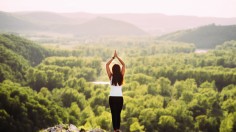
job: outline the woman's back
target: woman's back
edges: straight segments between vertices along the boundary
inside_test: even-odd
[[[111,87],[110,92],[110,96],[123,96],[122,91],[122,85],[119,86],[118,83],[115,87],[115,85],[112,85],[112,78],[111,76],[111,80],[110,87]]]

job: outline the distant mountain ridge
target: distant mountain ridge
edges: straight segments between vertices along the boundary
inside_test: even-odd
[[[128,22],[133,24],[139,27],[151,35],[161,35],[181,30],[198,27],[211,24],[213,23],[217,25],[235,25],[236,23],[236,18],[222,18],[206,17],[186,16],[173,16],[161,14],[154,13],[152,14],[105,14],[104,16],[114,19],[116,19]]]
[[[77,36],[93,36],[122,35],[120,36],[127,35],[146,35],[146,33],[138,27],[129,23],[117,20],[109,19],[111,18],[97,17],[86,20],[86,22],[80,22],[80,20],[69,17],[64,16],[57,13],[39,12],[29,13],[25,12],[13,13],[9,13],[1,12],[0,16],[0,20],[4,21],[0,23],[0,31],[7,31],[11,32],[18,31],[34,31],[51,32],[64,33],[73,34]]]
[[[112,28],[103,29],[100,35],[103,35],[103,33],[108,34],[112,31],[112,34],[125,35],[135,35],[139,34],[146,35],[146,33],[157,36],[181,30],[198,27],[214,23],[217,25],[236,25],[236,18],[220,18],[206,17],[184,16],[170,16],[162,14],[133,14],[129,13],[117,14],[96,14],[79,12],[69,13],[64,13],[42,12],[13,12],[15,13],[0,12],[0,20],[5,22],[0,24],[0,31],[15,31],[17,28],[21,31],[26,29],[31,30],[35,30],[56,32],[60,31],[68,33],[69,32],[76,35],[81,34],[91,34],[99,34],[95,31],[91,32],[91,28],[85,26],[97,27],[93,25],[99,25],[99,18],[103,18],[104,22],[109,26],[115,24],[115,27],[120,27],[120,29],[115,28],[112,30]],[[8,25],[5,23],[15,23],[12,25]],[[10,18],[3,17],[4,15],[9,17]],[[99,26],[98,29],[100,28],[103,26]],[[83,28],[80,30],[81,26]],[[121,29],[123,30],[121,33]],[[26,28],[23,27],[26,26]]]
[[[85,23],[74,25],[63,26],[63,25],[57,28],[54,28],[54,31],[62,33],[72,33],[77,36],[107,36],[120,35],[118,36],[127,35],[146,35],[147,33],[135,26],[129,23],[124,22],[107,18],[99,17],[96,18],[91,20],[90,20]]]
[[[221,26],[212,24],[210,25],[209,25],[193,29],[179,31],[165,35],[162,36],[157,39],[166,40],[168,40],[184,42],[193,43],[195,44],[197,48],[202,48],[206,49],[211,48],[215,48],[216,45],[221,44],[226,41],[235,40],[236,40],[236,25]]]
[[[17,17],[12,14],[3,12],[0,12],[0,31],[10,31],[14,30],[15,31],[25,30],[34,29],[38,29],[37,25],[34,24],[30,22],[23,19]]]
[[[12,13],[14,16],[19,17],[23,19],[33,23],[37,23],[45,25],[49,24],[53,24],[58,23],[56,24],[61,24],[72,23],[70,22],[74,20],[70,18],[57,13],[49,12],[15,12],[17,13]]]
[[[79,29],[77,33],[76,31],[76,35],[80,36],[81,35],[94,35],[99,36],[100,34],[107,35],[145,35],[146,33],[142,30],[135,26],[129,23],[124,22],[116,20],[109,19],[109,18],[98,17],[94,19],[87,22],[83,24],[79,25],[78,29]]]

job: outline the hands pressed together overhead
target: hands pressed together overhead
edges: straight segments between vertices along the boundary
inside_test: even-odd
[[[122,65],[121,72],[123,76],[125,73],[125,64],[122,60],[122,59],[118,57],[116,50],[115,49],[114,55],[106,64],[106,69],[109,79],[111,78],[111,72],[109,66],[114,59],[117,58],[121,64]]]
[[[116,57],[118,57],[116,50],[115,50],[114,54],[113,59]]]

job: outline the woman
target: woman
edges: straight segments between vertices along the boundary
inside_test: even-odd
[[[112,116],[112,120],[114,132],[119,132],[120,126],[120,122],[121,118],[120,115],[123,105],[123,101],[122,88],[123,80],[125,72],[125,66],[124,62],[120,59],[115,50],[114,55],[108,62],[107,61],[106,68],[107,74],[111,83],[111,87],[109,99],[109,103],[111,111]],[[110,70],[109,66],[111,63],[116,57],[122,65],[122,69],[118,64],[114,64],[112,68],[112,73]]]

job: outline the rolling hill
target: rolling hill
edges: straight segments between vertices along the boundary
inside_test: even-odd
[[[1,82],[6,79],[17,81],[17,80],[22,82],[25,81],[25,74],[27,70],[30,66],[34,66],[39,64],[44,58],[48,56],[48,51],[40,46],[41,45],[38,45],[33,42],[23,38],[22,37],[11,34],[0,34],[0,82]]]
[[[161,37],[157,38],[163,40],[168,40],[184,42],[193,43],[195,44],[197,48],[202,48],[206,49],[210,48],[214,48],[216,45],[221,44],[226,41],[235,40],[236,40],[236,25],[223,26],[219,26],[214,24],[210,24],[212,25],[209,25],[193,29],[187,30],[178,31],[176,32],[161,36]]]
[[[0,46],[1,46],[14,53],[22,57],[27,61],[31,63],[28,63],[33,66],[38,65],[45,57],[49,55],[48,51],[40,46],[40,45],[34,43],[34,42],[21,37],[13,34],[0,34]],[[19,58],[18,62],[20,60]]]
[[[139,28],[129,23],[117,20],[109,19],[110,18],[96,17],[88,20],[88,19],[84,22],[78,22],[81,20],[77,19],[79,18],[73,19],[70,17],[66,17],[62,15],[56,13],[42,12],[38,12],[26,13],[28,12],[9,13],[1,12],[0,16],[0,20],[4,21],[0,23],[0,31],[11,32],[31,31],[35,32],[39,31],[42,32],[53,32],[60,33],[65,34],[63,33],[73,34],[77,36],[96,36],[119,35],[146,35],[146,33]]]
[[[4,12],[0,12],[0,31],[20,31],[24,30],[25,31],[35,29],[33,30],[37,30],[39,29],[38,25],[32,23],[23,19],[17,17],[12,14]]]
[[[129,14],[125,13],[127,14],[102,14],[103,17],[124,21],[135,25],[151,35],[158,35],[158,36],[173,32],[175,32],[179,30],[183,30],[191,28],[194,28],[214,23],[218,25],[235,25],[236,23],[236,18],[224,18],[206,17],[186,16],[174,16],[162,14],[155,13],[151,14]]]
[[[146,35],[146,33],[137,27],[129,23],[124,22],[122,21],[114,20],[106,18],[101,17],[97,17],[97,18],[91,20],[83,24],[80,24],[78,27],[78,31],[77,29],[76,35],[81,36],[91,36],[110,35]]]
[[[236,18],[220,18],[206,17],[184,16],[173,16],[155,13],[151,14],[134,14],[130,13],[116,14],[96,14],[79,12],[67,13],[41,12],[16,12],[12,13],[6,12],[0,12],[0,21],[1,19],[0,27],[0,31],[24,31],[28,30],[36,32],[39,31],[44,32],[48,32],[67,33],[74,34],[78,36],[83,35],[102,35],[106,35],[111,33],[113,35],[120,35],[122,32],[122,35],[136,35],[144,32],[150,35],[159,36],[180,30],[185,30],[190,28],[194,28],[214,23],[217,25],[236,25]],[[93,26],[96,30],[90,30]]]
[[[45,25],[60,24],[67,24],[74,23],[73,19],[70,18],[57,13],[49,12],[17,12],[12,14],[15,15],[13,16],[19,17],[25,20],[33,23]]]

